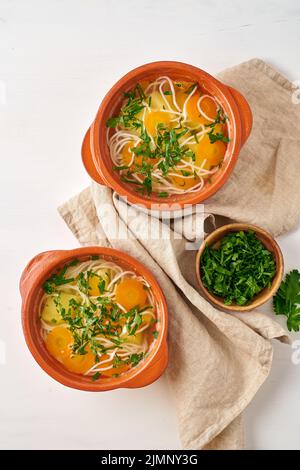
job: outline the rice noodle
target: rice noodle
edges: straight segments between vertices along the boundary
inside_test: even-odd
[[[211,96],[206,94],[207,95],[203,95],[198,99],[197,104],[197,108],[202,116],[206,119],[211,122],[215,122],[213,121],[215,120],[206,115],[200,106],[203,99],[208,98],[212,100],[216,103],[215,99]]]

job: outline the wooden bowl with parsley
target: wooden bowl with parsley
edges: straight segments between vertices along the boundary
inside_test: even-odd
[[[272,236],[264,230],[254,225],[239,223],[235,223],[222,226],[208,235],[200,247],[196,259],[196,275],[200,290],[209,301],[223,310],[232,311],[246,311],[253,310],[267,301],[273,296],[279,287],[283,276],[283,257],[279,246]]]

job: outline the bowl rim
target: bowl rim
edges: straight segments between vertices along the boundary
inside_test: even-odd
[[[136,259],[127,253],[110,247],[93,246],[79,248],[68,250],[55,250],[48,252],[40,253],[37,257],[47,253],[60,255],[59,260],[55,257],[51,260],[51,258],[40,264],[40,269],[35,273],[33,281],[29,281],[29,288],[25,294],[22,294],[22,303],[21,314],[23,331],[26,343],[32,355],[36,361],[45,372],[54,379],[64,385],[73,388],[86,391],[103,391],[126,387],[138,377],[139,379],[147,368],[153,365],[162,349],[162,348],[167,347],[166,343],[168,322],[168,310],[166,300],[162,290],[155,277],[147,267]],[[111,257],[128,266],[148,281],[151,286],[155,299],[160,309],[160,333],[156,341],[155,346],[146,359],[138,366],[117,378],[109,378],[104,381],[86,382],[82,382],[82,375],[69,372],[60,371],[60,364],[52,365],[47,361],[47,353],[43,355],[37,345],[38,337],[33,337],[30,322],[31,315],[35,315],[30,308],[37,294],[37,289],[41,288],[43,280],[50,274],[73,259],[82,258],[93,255]],[[27,264],[28,267],[36,257]],[[157,377],[157,378],[163,373],[164,368]],[[129,388],[136,388],[133,384]]]
[[[169,203],[171,211],[173,203],[182,207],[186,204],[193,205],[206,200],[218,191],[226,182],[234,169],[242,144],[242,123],[239,108],[235,100],[228,87],[207,72],[197,67],[186,63],[175,61],[155,61],[137,67],[127,73],[113,85],[103,99],[101,103],[94,121],[90,129],[91,133],[90,137],[91,151],[95,165],[104,183],[113,189],[120,195],[127,198],[130,203],[144,205],[147,209],[151,209],[155,205],[165,204]],[[231,128],[232,150],[229,156],[226,167],[218,179],[207,187],[205,191],[191,193],[181,196],[177,201],[174,197],[166,198],[162,201],[158,201],[157,198],[145,197],[139,194],[135,194],[131,191],[116,178],[111,176],[112,172],[106,165],[102,155],[104,151],[103,147],[100,143],[102,133],[106,135],[106,121],[104,117],[114,98],[119,93],[125,88],[129,81],[135,79],[139,81],[146,75],[154,73],[161,74],[165,68],[177,70],[179,66],[183,74],[189,74],[194,75],[197,81],[211,83],[227,105],[231,112],[233,119],[231,123]]]
[[[267,231],[256,225],[245,223],[228,223],[214,230],[208,235],[204,239],[199,248],[196,257],[196,264],[195,269],[197,282],[201,292],[202,292],[209,302],[225,311],[244,312],[250,311],[260,306],[269,300],[277,291],[282,281],[284,269],[284,264],[282,252],[278,244],[272,235]],[[215,238],[215,237],[220,235],[219,239],[222,239],[227,233],[240,231],[241,230],[245,231],[250,230],[265,237],[270,243],[272,245],[273,251],[278,259],[278,263],[276,263],[276,271],[270,288],[266,295],[260,298],[255,296],[253,300],[249,304],[242,306],[235,304],[229,305],[225,305],[221,298],[209,292],[202,282],[200,270],[201,262],[201,257],[207,244],[209,245]],[[264,244],[262,240],[260,241]]]

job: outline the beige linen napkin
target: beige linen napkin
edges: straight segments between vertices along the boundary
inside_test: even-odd
[[[152,240],[147,235],[146,230],[149,219],[147,214],[132,208],[129,220],[127,216],[128,206],[107,188],[92,182],[92,187],[86,189],[60,207],[59,212],[82,245],[108,245],[127,252],[141,261],[155,274],[165,294],[169,310],[169,344],[170,358],[166,374],[175,397],[180,435],[183,449],[239,449],[243,447],[243,432],[241,414],[268,375],[272,361],[272,346],[270,340],[276,338],[283,342],[289,342],[285,330],[273,320],[272,315],[268,316],[258,312],[227,314],[219,311],[202,298],[197,289],[194,274],[195,251],[186,251],[185,239],[176,239],[167,226],[158,219],[150,220],[152,224],[161,230],[161,240]],[[288,81],[263,62],[255,59],[226,71],[221,75],[224,81],[240,90],[250,102],[254,116],[254,127],[251,137],[243,149],[234,172],[226,186],[207,202],[206,210],[238,220],[251,222],[265,227],[275,234],[282,233],[298,224],[299,215],[300,189],[297,179],[297,171],[300,165],[297,161],[298,142],[296,137],[300,127],[300,111],[291,101],[291,86]],[[121,230],[128,228],[130,237],[116,237],[113,226],[117,218]]]

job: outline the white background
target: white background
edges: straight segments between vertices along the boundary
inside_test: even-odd
[[[0,0],[0,144],[1,166],[0,175],[1,209],[0,215],[1,305],[0,338],[5,344],[6,362],[0,366],[0,448],[138,449],[174,449],[180,446],[173,403],[164,377],[151,386],[140,390],[122,390],[99,394],[93,394],[68,389],[52,380],[37,366],[26,347],[21,331],[18,283],[22,268],[32,256],[43,250],[76,247],[77,242],[56,211],[56,206],[90,183],[80,161],[80,149],[83,136],[93,119],[101,99],[115,81],[132,68],[149,61],[164,59],[179,60],[201,67],[213,74],[224,68],[255,57],[265,59],[292,80],[300,79],[300,6],[297,0],[272,1],[196,0],[114,0],[10,1]],[[257,449],[300,448],[299,408],[300,366],[292,365],[290,347],[275,344],[274,365],[270,376],[246,412],[247,447]],[[300,266],[299,229],[279,239],[285,258],[286,270]]]

